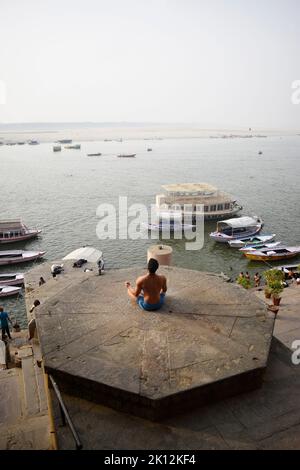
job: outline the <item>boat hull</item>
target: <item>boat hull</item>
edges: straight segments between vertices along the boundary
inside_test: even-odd
[[[247,259],[255,261],[276,261],[293,258],[299,255],[300,251],[299,252],[289,253],[284,254],[264,255],[259,255],[254,253],[248,252],[244,252],[244,255]]]
[[[26,234],[14,237],[6,238],[0,238],[0,244],[7,244],[19,242],[26,241],[30,239],[36,238],[41,232],[41,230],[36,230],[38,231],[33,231],[30,233],[26,233]]]
[[[41,252],[31,255],[18,256],[14,257],[10,257],[4,258],[6,257],[0,258],[0,266],[7,265],[18,264],[20,263],[34,261],[43,257],[45,253],[46,252]]]
[[[12,287],[8,286],[0,285],[0,298],[5,297],[16,295],[20,293],[21,292],[21,288],[19,287]]]
[[[252,236],[254,236],[260,232],[262,228],[262,225],[259,225],[255,230],[255,231],[246,234],[237,234],[233,236],[227,236],[219,232],[214,232],[210,234],[210,238],[219,243],[229,243],[230,241],[237,240],[241,240],[246,239]]]
[[[16,275],[11,278],[11,275],[7,274],[5,278],[5,276],[0,276],[0,285],[5,286],[22,286],[24,283],[24,275]]]

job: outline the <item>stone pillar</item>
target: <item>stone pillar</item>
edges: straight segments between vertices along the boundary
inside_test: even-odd
[[[153,245],[148,248],[147,255],[147,260],[148,262],[150,258],[153,258],[157,260],[160,265],[167,266],[171,265],[172,257],[172,249],[170,246],[161,244],[159,245]]]

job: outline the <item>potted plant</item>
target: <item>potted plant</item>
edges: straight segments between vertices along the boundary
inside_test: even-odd
[[[271,290],[272,293],[273,303],[274,306],[279,306],[280,304],[281,299],[280,294],[281,294],[283,290],[283,286],[281,281],[277,280],[271,282],[269,286]]]
[[[271,288],[267,285],[266,285],[264,290],[265,296],[266,299],[270,299],[272,294]]]
[[[245,277],[242,277],[237,280],[237,283],[246,289],[250,289],[251,287],[251,281]]]
[[[284,272],[278,269],[269,269],[263,273],[266,282],[265,293],[265,298],[270,299],[273,293],[274,282],[275,283],[275,287],[279,288],[279,285],[282,289],[282,281],[283,283],[285,277]]]

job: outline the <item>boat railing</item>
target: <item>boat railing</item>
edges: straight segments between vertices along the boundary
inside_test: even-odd
[[[53,377],[49,374],[48,376],[56,397],[58,401],[61,418],[62,423],[62,427],[68,425],[75,443],[76,449],[77,450],[81,450],[83,446],[70,416],[66,406],[62,397],[58,386],[56,382]]]

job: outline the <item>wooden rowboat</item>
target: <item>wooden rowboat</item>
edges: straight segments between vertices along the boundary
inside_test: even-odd
[[[0,285],[12,286],[16,286],[23,285],[24,283],[24,275],[19,273],[12,273],[10,274],[0,274]]]
[[[290,247],[283,246],[279,246],[274,248],[270,250],[270,248],[266,248],[259,250],[255,250],[244,252],[245,257],[250,260],[259,261],[275,261],[292,258],[298,256],[300,253],[300,246]]]
[[[14,287],[10,286],[0,285],[0,297],[5,297],[19,294],[21,290],[21,288],[19,287]]]
[[[33,261],[43,257],[46,252],[44,251],[32,251],[13,250],[9,251],[0,251],[0,265],[18,264],[19,263]]]

